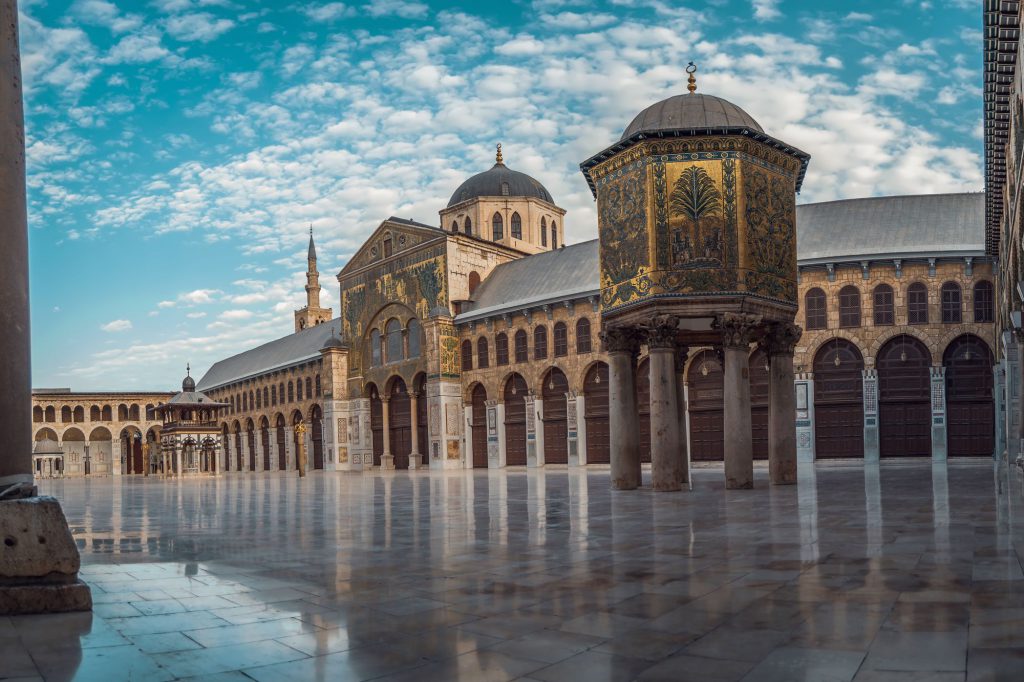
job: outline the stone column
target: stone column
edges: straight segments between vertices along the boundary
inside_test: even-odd
[[[390,417],[389,412],[390,398],[382,398],[382,444],[381,469],[388,470],[394,469],[394,458],[390,450]]]
[[[419,397],[416,392],[410,392],[410,401],[411,447],[411,451],[409,457],[409,469],[413,470],[420,468],[422,460],[419,447],[418,426],[418,405]]]
[[[769,358],[769,467],[770,483],[774,485],[796,484],[797,480],[796,402],[794,376],[794,348],[803,331],[799,326],[789,323],[778,323],[772,325],[762,345]]]
[[[716,327],[722,331],[724,354],[724,449],[726,489],[751,489],[753,484],[752,433],[748,358],[750,345],[759,331],[760,318],[751,315],[725,314],[715,321]]]
[[[649,353],[652,484],[655,491],[679,491],[682,486],[683,476],[680,458],[681,444],[675,350],[678,321],[674,316],[658,315],[646,330],[646,341]]]
[[[679,427],[679,459],[682,476],[681,482],[688,490],[690,482],[690,460],[689,453],[687,395],[685,379],[686,362],[688,357],[688,347],[677,345],[675,356],[675,375],[677,398],[677,416]]]
[[[633,490],[642,483],[639,445],[639,418],[636,401],[636,385],[635,381],[636,361],[639,350],[639,336],[635,329],[613,327],[602,331],[599,336],[609,357],[609,415],[611,475],[612,488],[619,490]]]

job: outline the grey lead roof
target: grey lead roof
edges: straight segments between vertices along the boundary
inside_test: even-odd
[[[511,261],[496,267],[474,292],[472,303],[464,304],[462,313],[455,320],[459,322],[480,318],[499,310],[512,309],[598,294],[600,286],[598,250],[598,240],[595,239]]]
[[[898,196],[852,199],[801,205],[797,207],[797,251],[800,264],[868,258],[951,254],[983,254],[985,246],[985,193],[968,193]]]
[[[340,334],[340,320],[334,320],[330,322],[316,325],[217,362],[206,373],[198,383],[197,390],[206,391],[246,378],[320,357],[319,350],[323,348],[331,335],[332,326],[335,335]]]
[[[621,138],[624,141],[639,132],[651,132],[682,129],[704,129],[749,128],[757,132],[764,132],[760,125],[742,108],[724,99],[710,95],[689,93],[673,96],[649,106],[639,113],[626,128]]]
[[[479,197],[498,197],[502,196],[521,197],[534,197],[553,204],[553,198],[546,188],[538,181],[527,174],[510,169],[502,163],[496,163],[491,169],[475,175],[463,182],[454,192],[448,204],[449,207],[462,202]],[[508,192],[503,192],[503,185],[507,185]]]

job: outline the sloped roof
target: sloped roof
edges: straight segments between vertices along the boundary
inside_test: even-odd
[[[463,305],[463,313],[456,317],[457,322],[477,319],[500,310],[540,305],[569,298],[599,294],[600,287],[598,243],[596,239],[511,261],[496,267],[474,292],[473,302]]]
[[[206,373],[198,383],[197,390],[206,391],[238,380],[257,375],[276,369],[286,367],[320,357],[319,350],[324,347],[331,335],[332,328],[336,335],[340,334],[340,319],[313,326],[217,362]]]
[[[797,207],[798,261],[802,264],[835,260],[855,260],[859,258],[906,257],[913,255],[979,255],[985,252],[985,194],[980,193],[965,193],[899,196],[852,199],[801,205]]]

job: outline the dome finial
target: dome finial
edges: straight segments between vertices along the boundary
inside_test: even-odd
[[[694,94],[697,88],[696,83],[696,79],[694,75],[697,70],[696,65],[691,60],[685,70],[689,74],[687,87],[690,94]]]
[[[187,363],[186,367],[187,371],[187,376],[190,376],[190,363]]]
[[[499,142],[496,147],[496,164],[504,165],[503,164],[502,146]]]

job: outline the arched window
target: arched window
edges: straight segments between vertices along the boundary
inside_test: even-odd
[[[496,212],[493,216],[492,221],[492,239],[495,241],[499,241],[503,239],[503,220],[501,214]]]
[[[860,294],[858,288],[852,285],[849,285],[842,288],[839,293],[839,317],[840,327],[859,327],[861,323],[861,317]]]
[[[279,385],[279,393],[280,401],[283,405],[285,402],[286,395],[285,390],[285,385],[283,381]]]
[[[370,334],[371,362],[371,367],[376,367],[381,365],[381,335],[378,329],[373,329]]]
[[[315,393],[317,397],[321,396],[322,389],[321,384],[321,378],[319,374],[314,377]]]
[[[527,333],[523,330],[519,330],[515,333],[514,340],[515,363],[528,362],[528,354]]]
[[[43,413],[43,409],[39,406],[33,406],[33,423],[40,423],[44,421]]]
[[[408,347],[408,358],[419,358],[421,351],[421,330],[417,319],[414,318],[409,321],[407,329]]]
[[[459,228],[458,226],[458,222],[454,220],[451,226],[451,232],[453,233],[457,233]]]
[[[510,223],[511,225],[511,237],[517,239],[522,239],[522,225],[521,218],[518,212],[514,212],[511,217]]]
[[[567,328],[564,322],[558,322],[554,325],[553,332],[553,353],[554,357],[563,357],[567,355]]]
[[[874,289],[873,296],[873,314],[874,324],[878,326],[888,326],[894,324],[894,295],[893,290],[888,284],[880,284]]]
[[[244,411],[248,410],[248,396],[247,394],[243,392],[242,395],[242,410]]]
[[[489,367],[489,346],[487,338],[482,336],[477,340],[477,354],[478,368],[484,369]]]
[[[960,323],[962,320],[962,294],[960,286],[954,282],[945,282],[941,288],[941,299],[942,323]]]
[[[920,283],[914,283],[909,286],[907,290],[907,298],[908,324],[928,324],[928,301],[927,290],[924,284]]]
[[[467,216],[464,222],[464,234],[472,236],[472,223],[471,218]]]
[[[469,371],[473,369],[473,355],[472,342],[468,340],[462,341],[461,349],[462,371]]]
[[[546,218],[542,217],[541,220],[540,235],[541,233],[541,246],[547,246],[548,242],[547,229],[547,225]]]
[[[577,321],[576,328],[577,354],[588,353],[592,352],[591,327],[588,318],[582,318]]]
[[[269,392],[267,387],[262,388],[262,398],[264,406],[269,406],[270,404],[268,399],[269,397]]]
[[[277,390],[276,384],[275,386],[271,386],[271,405],[276,406],[278,401]]]
[[[974,285],[973,294],[974,322],[991,322],[994,320],[993,301],[993,288],[991,283],[987,281],[980,281]]]
[[[475,291],[480,284],[481,280],[479,273],[475,271],[470,271],[468,278],[468,283],[469,295],[472,296]]]
[[[553,221],[551,225],[551,245],[552,249],[558,248],[558,239],[557,224]]]
[[[501,366],[509,364],[508,339],[507,335],[505,333],[501,333],[496,336],[495,341],[496,365]]]
[[[287,394],[289,403],[294,402],[294,385],[292,381],[289,381],[287,385],[288,387],[288,392]]]
[[[534,354],[535,360],[547,359],[547,330],[545,326],[541,325],[534,329]]]
[[[100,421],[100,408],[95,405],[90,408],[90,421]]]
[[[260,390],[255,391],[255,404],[257,409],[260,409],[262,406],[262,395]]]
[[[825,329],[827,325],[826,306],[826,297],[824,291],[819,288],[813,288],[805,294],[805,325],[808,330]]]
[[[402,329],[401,324],[398,320],[393,318],[386,323],[386,344],[387,348],[386,359],[387,363],[397,362],[403,360],[403,346]]]
[[[296,399],[299,401],[303,400],[304,391],[303,390],[303,382],[301,378],[296,381]]]
[[[307,399],[313,398],[312,389],[312,379],[309,377],[305,377],[305,394]]]

